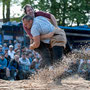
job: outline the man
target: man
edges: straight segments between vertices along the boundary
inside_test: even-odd
[[[55,27],[59,27],[58,26],[57,22],[54,16],[53,14],[52,16],[52,14],[41,11],[37,11],[37,13],[32,6],[28,4],[27,3],[24,7],[24,13],[29,15],[33,17],[42,16],[43,16],[49,20]],[[26,29],[28,28],[24,26],[26,25],[23,24],[24,29],[28,35],[30,39],[30,44],[32,41],[32,37],[31,30],[30,29]],[[66,54],[70,52],[71,52],[72,49],[71,48],[69,42],[67,42],[66,47],[64,50],[64,54]],[[49,33],[51,34],[47,36],[49,36],[54,33]],[[51,51],[50,54],[52,51],[51,49]]]
[[[0,54],[4,54],[2,47],[2,45],[0,45]]]
[[[42,16],[46,17],[55,27],[57,27],[57,23],[55,18],[53,14],[52,16],[52,14],[41,11],[35,12],[32,6],[28,4],[27,3],[24,7],[24,13],[29,15],[33,17]],[[29,29],[26,29],[28,28],[24,26],[26,25],[23,25],[24,29],[31,39],[32,37],[32,36]]]
[[[41,54],[43,60],[41,61],[45,61],[41,64],[44,66],[47,65],[47,66],[51,65],[51,60],[49,47],[50,45],[50,37],[46,37],[50,32],[54,32],[55,33],[54,35],[56,36],[52,37],[51,41],[51,45],[53,52],[53,60],[58,61],[56,60],[62,58],[64,48],[66,44],[66,36],[64,31],[60,29],[60,31],[59,28],[55,28],[45,17],[39,16],[35,18],[34,18],[29,15],[27,15],[23,17],[23,24],[29,29],[31,29],[31,33],[33,37],[33,41],[35,41],[30,45],[30,49],[32,50],[34,49]],[[41,40],[41,36],[45,36],[44,37],[43,39],[45,40]],[[48,48],[45,47],[47,46]],[[59,32],[57,31],[59,30]]]
[[[20,74],[21,78],[20,79],[28,78],[28,74],[29,76],[31,74],[30,67],[31,64],[29,60],[26,56],[26,55],[25,51],[23,54],[22,52],[22,55],[20,59],[19,60],[21,69],[21,73]]]
[[[2,49],[4,52],[5,54],[5,50],[8,49],[7,44],[5,42]]]
[[[13,45],[11,45],[9,46],[8,55],[12,58],[10,59],[14,59],[14,55],[15,53],[13,49]]]
[[[7,70],[8,74],[8,78],[11,77],[12,79],[16,79],[16,75],[18,74],[20,68],[19,65],[19,55],[15,54],[15,56],[13,60],[9,63]]]
[[[3,75],[6,76],[6,67],[7,67],[7,60],[5,59],[4,54],[0,54],[0,78],[4,78]],[[2,75],[2,74],[4,74]]]

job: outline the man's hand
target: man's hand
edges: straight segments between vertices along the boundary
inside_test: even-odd
[[[34,43],[33,42],[33,39],[30,39],[30,44]]]
[[[34,50],[34,48],[32,44],[29,46],[30,50]]]
[[[33,38],[33,42],[30,46],[29,48],[32,50],[34,50],[34,49],[39,47],[40,43],[40,36],[36,36],[34,37]]]

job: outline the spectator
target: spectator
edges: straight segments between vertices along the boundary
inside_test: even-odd
[[[35,62],[35,69],[37,72],[39,68],[40,70],[39,66],[40,68],[40,58],[37,58],[32,61]]]
[[[20,64],[30,66],[29,58],[28,60],[26,57],[26,53],[23,53],[22,56],[19,61],[20,61]]]
[[[78,72],[79,62],[78,61],[75,61],[71,62],[71,63],[67,71],[68,73],[73,74],[74,74]]]
[[[18,50],[21,50],[21,44],[18,44],[17,47]]]
[[[12,60],[8,66],[8,69],[10,70],[8,70],[10,74],[7,76],[12,78],[15,79],[16,79],[16,74],[17,76],[20,68],[19,65],[19,55],[15,55],[14,59]]]
[[[30,52],[29,51],[26,55],[26,56],[29,60],[31,64],[33,60],[32,57],[32,53]]]
[[[7,54],[9,53],[5,53],[5,57],[7,60],[7,66],[8,66],[11,60],[11,57]]]
[[[3,51],[5,54],[5,50],[8,49],[7,45],[8,44],[4,43],[3,47]]]
[[[18,43],[17,48],[15,48],[15,51],[20,50],[21,52],[21,44]]]
[[[19,45],[18,40],[14,40],[14,49],[17,49],[18,47],[18,43]]]
[[[2,45],[0,45],[0,54],[4,54],[4,53],[2,49]]]
[[[14,59],[14,55],[15,53],[13,49],[13,45],[11,45],[9,46],[8,55],[10,55],[11,59]]]
[[[4,54],[8,53],[8,49],[5,49]]]
[[[4,54],[1,54],[0,57],[0,77],[3,78],[4,78],[2,75],[3,72],[4,76],[6,76],[6,73],[7,61],[4,56]]]
[[[88,71],[88,67],[87,60],[84,60],[80,66],[78,71],[81,76],[86,79],[87,79]]]
[[[87,64],[88,62],[88,72],[87,79],[90,80],[90,60],[88,60]]]
[[[23,74],[19,76],[23,76],[20,78],[24,79],[22,78],[26,78],[28,77],[26,76],[31,74],[30,67],[30,63],[29,59],[26,58],[26,53],[22,53],[22,55],[20,59],[19,58],[20,65],[22,72],[21,74]]]
[[[21,54],[20,50],[17,50],[16,53],[17,55],[21,56]]]
[[[8,48],[11,44],[12,46],[12,40],[9,40],[9,43],[7,44]]]
[[[26,52],[26,47],[24,46],[21,47],[21,52],[24,53],[22,52]]]
[[[38,52],[34,51],[33,50],[34,54],[34,57],[41,60],[42,59],[40,54]]]

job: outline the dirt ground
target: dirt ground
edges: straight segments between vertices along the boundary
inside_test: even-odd
[[[14,81],[10,81],[2,80],[0,78],[0,90],[90,90],[90,81],[85,80],[77,75],[77,74],[71,76],[67,78],[65,78],[60,82],[62,83],[57,82],[59,83],[54,82],[54,80],[52,80],[60,75],[62,75],[62,74],[65,70],[66,69],[68,68],[69,64],[72,60],[74,61],[80,58],[89,59],[90,59],[90,50],[88,53],[84,52],[87,54],[82,54],[82,52],[80,53],[81,52],[76,53],[78,52],[69,55],[69,56],[64,58],[63,63],[59,65],[56,65],[58,66],[53,68],[55,69],[48,70],[50,69],[45,69],[40,71],[38,74],[34,75],[31,79],[25,80]]]
[[[57,85],[51,81],[52,82],[46,82],[48,83],[42,82],[41,82],[38,80],[33,81],[29,80],[15,81],[8,81],[0,80],[0,90],[90,90],[90,81],[87,81],[81,78],[76,75],[73,76],[64,80],[62,80],[62,84],[59,84]]]

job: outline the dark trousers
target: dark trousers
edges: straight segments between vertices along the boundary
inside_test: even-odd
[[[64,48],[63,46],[54,46],[52,49],[53,55],[52,53],[53,57],[53,63],[57,63],[57,61],[61,61],[62,59]]]
[[[46,43],[41,42],[39,48],[35,49],[35,51],[36,51],[42,56],[41,67],[49,66],[55,63],[59,60],[61,60],[63,53],[64,47],[60,46],[55,46],[52,48],[51,49],[49,44],[44,44]]]
[[[6,69],[0,69],[0,78],[3,79],[4,79],[4,76],[6,76]]]
[[[64,49],[64,53],[65,55],[72,51],[72,49],[70,45],[69,41],[67,41],[65,51]]]
[[[52,61],[50,60],[52,60],[51,57],[51,56],[49,48],[49,44],[46,44],[42,42],[40,42],[40,46],[36,49],[34,50],[36,51],[40,54],[42,58],[41,65],[42,68],[46,66],[50,66]]]

